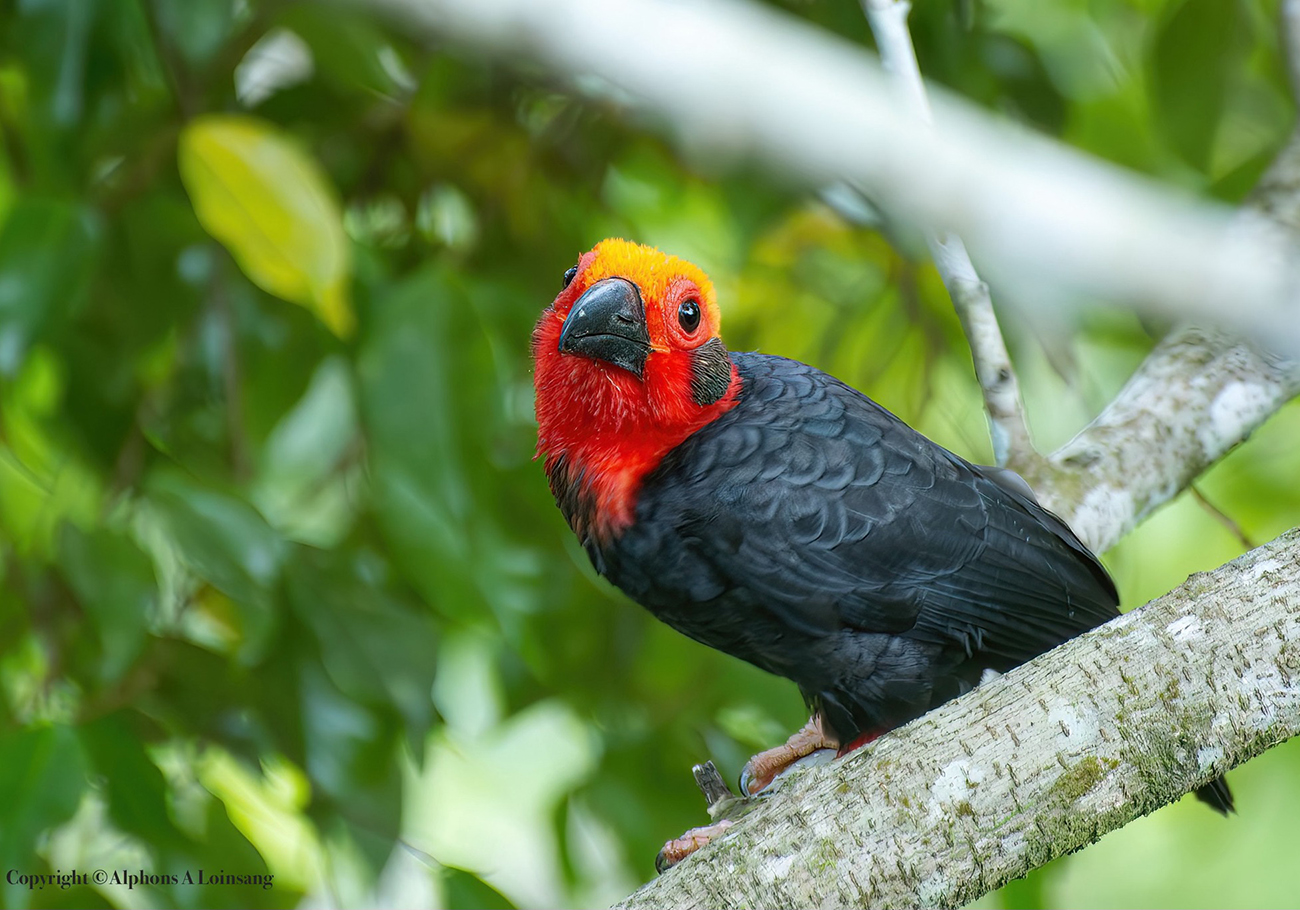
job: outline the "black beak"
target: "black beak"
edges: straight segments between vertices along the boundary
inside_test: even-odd
[[[569,353],[603,361],[622,368],[641,378],[650,345],[643,304],[636,286],[624,278],[607,278],[592,284],[574,304],[562,327],[558,348],[560,352]]]

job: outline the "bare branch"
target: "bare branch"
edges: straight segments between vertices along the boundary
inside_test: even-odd
[[[1189,491],[1199,505],[1239,542],[1245,549],[1252,549],[1257,545],[1251,538],[1233,518],[1209,500],[1196,485],[1192,484],[1189,488]]]
[[[782,794],[737,822],[724,837],[629,897],[620,907],[791,906],[952,907],[969,901],[1170,801],[1300,731],[1300,535],[1297,529],[1211,573],[1195,576],[1173,592],[1049,653],[895,731],[850,757],[790,781]]]
[[[1037,457],[1026,424],[1019,386],[995,313],[988,284],[981,280],[959,236],[928,227],[924,233],[933,259],[952,300],[968,340],[976,375],[984,397],[996,463],[1026,470]],[[932,114],[907,24],[910,5],[906,0],[861,0],[877,45],[883,69],[890,77],[903,103],[926,124],[932,123]]]

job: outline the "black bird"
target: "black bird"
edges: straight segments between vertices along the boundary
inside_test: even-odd
[[[1038,504],[1024,481],[1008,470],[973,465],[921,435],[863,394],[811,366],[776,356],[727,352],[718,335],[719,318],[712,287],[699,268],[647,247],[609,239],[582,257],[533,333],[539,446],[557,502],[600,573],[663,621],[694,639],[794,681],[814,712],[810,724],[786,745],[751,759],[746,784],[754,792],[798,756],[828,745],[846,750],[905,722],[977,685],[987,671],[1004,672],[1118,615],[1118,594],[1106,570],[1064,522]],[[1231,794],[1220,778],[1197,793],[1222,813],[1232,809]]]

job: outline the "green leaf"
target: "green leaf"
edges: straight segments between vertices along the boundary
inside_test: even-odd
[[[482,910],[513,910],[515,905],[497,890],[472,873],[453,867],[443,867],[443,886],[445,890],[445,906],[451,910],[468,910],[473,907]]]
[[[1168,145],[1190,164],[1204,172],[1209,170],[1214,142],[1224,110],[1230,79],[1240,65],[1240,54],[1235,39],[1240,27],[1237,0],[1184,0],[1159,28],[1152,52],[1152,98],[1156,122]]]
[[[465,436],[472,428],[457,417],[484,375],[476,371],[454,341],[470,329],[465,298],[442,271],[425,270],[407,281],[387,299],[380,321],[369,337],[358,367],[363,418],[368,436],[376,512],[396,558],[429,600],[452,611],[478,612],[481,601],[473,583],[472,544],[477,520],[473,495],[473,467],[464,460]],[[412,421],[408,404],[414,399],[422,403],[421,419]]]
[[[18,200],[0,230],[0,375],[15,376],[31,344],[55,333],[68,322],[84,302],[93,272],[101,234],[97,218],[87,210],[60,201],[26,198]]]
[[[178,847],[176,841],[182,837],[173,824],[167,810],[165,781],[157,765],[148,757],[138,729],[133,727],[128,712],[118,712],[82,726],[79,730],[79,739],[100,779],[111,820],[122,831],[163,847]]]
[[[154,6],[158,22],[167,39],[174,42],[186,60],[193,64],[203,65],[209,62],[217,55],[228,38],[234,23],[235,5],[226,0],[149,0]]]
[[[87,784],[86,762],[76,736],[68,727],[57,726],[23,731],[0,737],[0,806],[4,807],[3,823],[0,827],[0,864],[4,869],[35,870],[38,866],[35,856],[35,848],[42,833],[66,821],[75,813]],[[17,906],[25,902],[20,899],[26,888],[5,882],[1,892],[4,906]]]
[[[270,293],[309,308],[337,335],[346,336],[354,330],[355,318],[348,295],[351,253],[336,195],[316,162],[276,127],[256,118],[234,115],[206,115],[193,120],[180,134],[179,169],[199,221],[212,236],[225,245],[251,280]]]
[[[102,530],[84,532],[71,525],[65,525],[61,537],[61,561],[66,576],[88,616],[99,632],[104,653],[100,676],[104,682],[113,682],[121,678],[142,650],[147,639],[149,623],[155,614],[158,602],[158,588],[151,561],[127,538]]]
[[[275,425],[264,446],[252,498],[272,525],[290,538],[318,546],[333,546],[341,540],[351,523],[353,497],[349,495],[348,448],[358,444],[359,430],[351,371],[343,358],[331,357],[320,363],[303,398]]]
[[[398,740],[394,718],[371,711],[341,693],[315,662],[303,661],[299,667],[302,702],[302,723],[306,746],[306,770],[313,785],[313,811],[332,809],[350,825],[380,839],[377,855],[374,844],[359,843],[375,862],[381,863],[398,833],[403,795],[402,770],[397,758]]]
[[[314,633],[321,650],[322,664],[332,683],[349,698],[360,703],[401,712],[409,737],[417,751],[431,722],[437,631],[427,608],[410,606],[394,601],[361,578],[351,577],[330,565],[338,560],[313,559],[313,551],[303,550],[287,571],[290,604],[302,622]]]
[[[373,18],[336,6],[301,4],[286,8],[280,22],[309,45],[319,76],[344,92],[356,94],[369,99],[375,96],[391,96],[399,93],[404,87],[395,83],[393,67],[384,65],[384,51],[397,57],[389,39]]]

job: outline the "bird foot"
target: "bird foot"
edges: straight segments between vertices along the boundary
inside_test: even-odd
[[[804,759],[823,750],[832,750],[832,756],[839,751],[840,744],[823,730],[820,716],[814,715],[803,727],[789,738],[786,743],[753,756],[744,767],[740,780],[740,790],[745,797],[752,796],[769,787],[776,778]]]
[[[783,745],[766,751],[751,758],[742,773],[740,784],[743,796],[738,798],[731,791],[711,761],[692,767],[696,782],[708,802],[708,812],[716,821],[712,824],[691,829],[664,845],[655,859],[656,870],[661,874],[719,836],[753,805],[752,798],[762,790],[764,797],[776,789],[773,784],[787,772],[797,767],[829,761],[849,750],[840,750],[837,742],[824,733],[819,717],[815,716]],[[870,740],[861,737],[849,746],[853,748]]]
[[[716,838],[733,825],[732,819],[724,819],[713,824],[690,829],[680,837],[667,842],[656,856],[655,868],[661,874]]]

